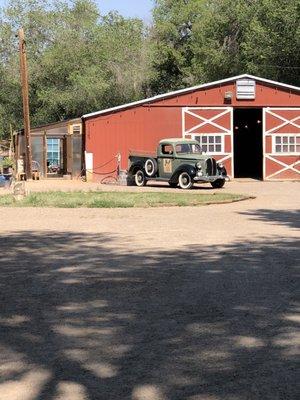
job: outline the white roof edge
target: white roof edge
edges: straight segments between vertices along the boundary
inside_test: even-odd
[[[194,91],[208,87],[214,86],[225,83],[235,80],[245,78],[249,78],[254,80],[259,81],[280,87],[293,90],[300,91],[300,87],[295,86],[271,80],[255,76],[248,74],[239,75],[212,82],[199,85],[162,94],[156,96],[133,102],[110,108],[87,114],[82,116],[83,119],[91,117],[109,113],[136,106],[149,103],[155,101]]]

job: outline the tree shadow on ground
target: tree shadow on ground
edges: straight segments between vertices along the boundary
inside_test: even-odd
[[[137,252],[118,248],[118,240],[114,236],[59,232],[21,232],[8,235],[0,241],[1,267],[0,357],[1,379],[0,392],[4,393],[8,385],[28,379],[32,370],[36,374],[32,385],[37,384],[38,371],[46,371],[46,377],[32,396],[19,398],[39,400],[68,399],[116,400],[120,399],[148,400],[279,399],[296,399],[296,330],[299,317],[297,306],[297,273],[299,244],[296,240],[239,243],[229,246],[215,247],[193,246],[185,251]]]
[[[286,225],[292,228],[299,229],[300,227],[300,210],[292,210],[294,211],[286,210],[281,210],[261,209],[256,210],[252,210],[240,213],[249,217],[254,220],[260,220],[274,224],[281,224]]]

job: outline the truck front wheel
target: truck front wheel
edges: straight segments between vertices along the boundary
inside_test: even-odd
[[[191,176],[186,172],[182,172],[179,176],[178,181],[180,188],[185,189],[190,189],[193,185],[193,180]]]
[[[222,188],[223,187],[225,183],[225,179],[217,179],[216,181],[212,182],[211,183],[212,187],[218,189],[218,188]]]
[[[146,182],[145,175],[143,171],[142,170],[138,170],[135,175],[134,178],[134,179],[136,186],[140,187],[145,186]]]

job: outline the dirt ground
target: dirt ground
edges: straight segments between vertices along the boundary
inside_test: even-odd
[[[293,182],[234,181],[227,184],[224,191],[255,195],[256,199],[237,203],[199,207],[140,209],[65,209],[1,208],[0,239],[0,400],[268,400],[283,400],[298,399],[300,324],[299,310],[300,184]],[[123,190],[118,187],[67,182],[63,185],[57,182],[42,182],[44,189],[60,190],[97,187],[102,190]],[[146,191],[174,189],[153,186],[142,189]],[[31,182],[29,190],[36,190],[39,182]],[[210,189],[196,188],[200,195]]]

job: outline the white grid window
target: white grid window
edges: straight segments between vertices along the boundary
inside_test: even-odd
[[[277,136],[273,136],[273,149],[274,153],[300,153],[300,135],[284,135],[280,136],[276,135]]]
[[[220,154],[224,153],[224,139],[223,135],[201,135],[197,136],[193,136],[195,140],[199,141],[200,145],[201,145],[202,151],[211,154]]]

